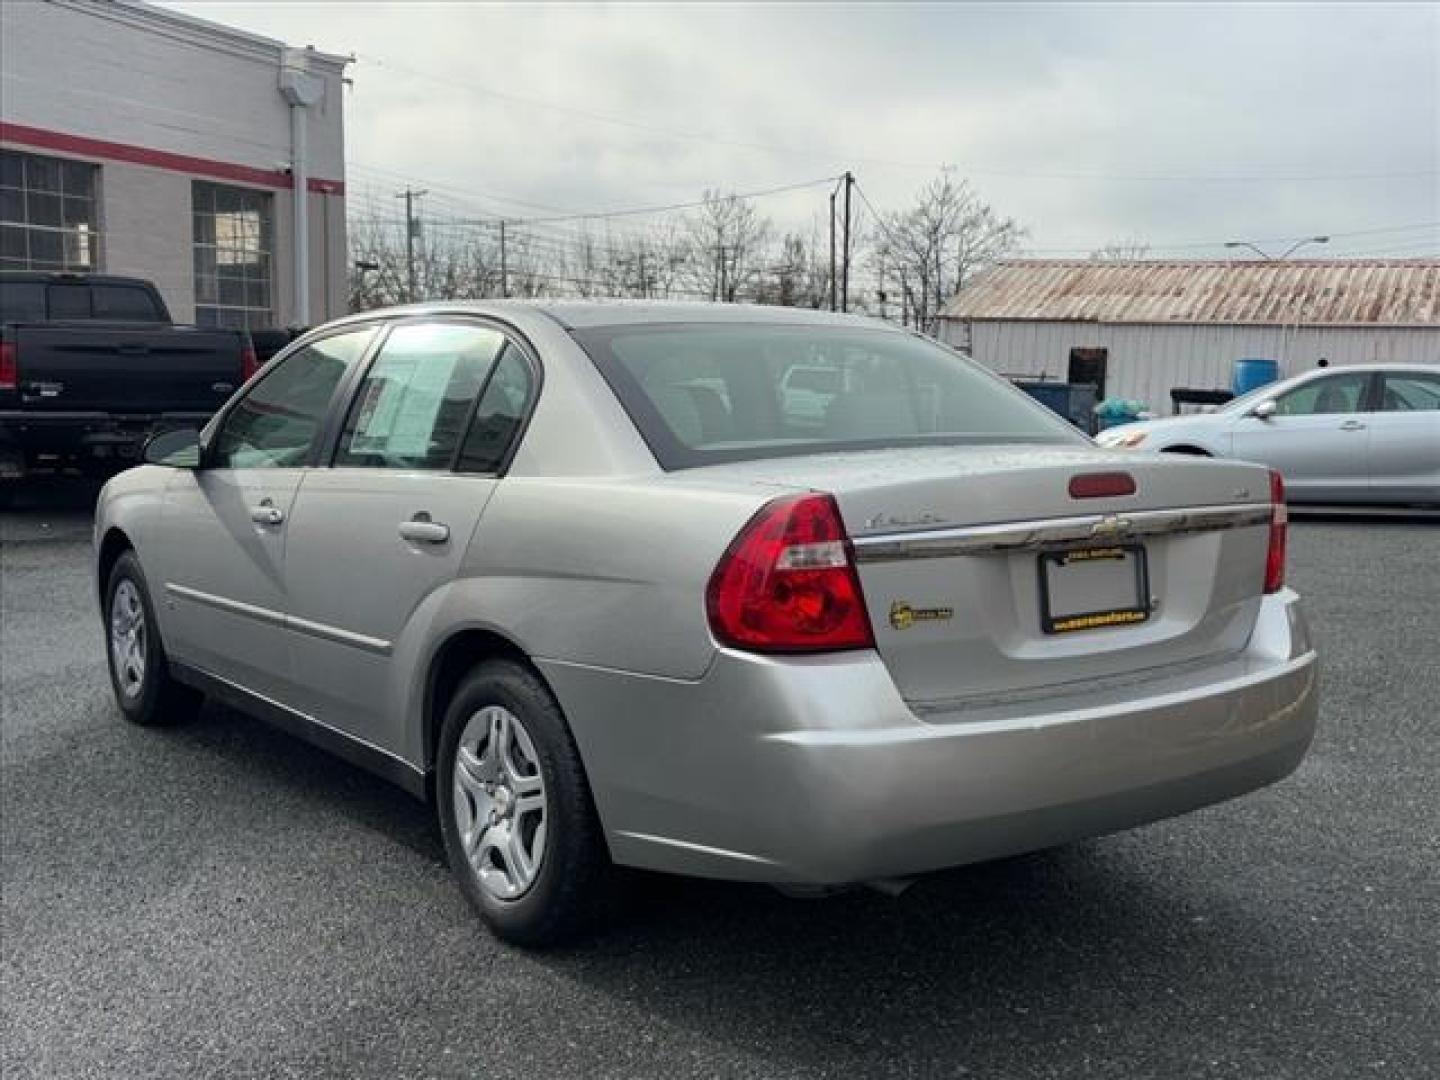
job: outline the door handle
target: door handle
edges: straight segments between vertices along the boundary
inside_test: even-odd
[[[284,512],[277,507],[270,498],[264,498],[259,505],[251,508],[250,515],[252,522],[263,525],[274,526],[281,524],[284,520]]]
[[[1351,420],[1340,425],[1340,430],[1345,431],[1352,431],[1363,430],[1367,426],[1363,422]]]
[[[420,511],[412,519],[401,523],[398,530],[401,537],[406,540],[415,543],[442,544],[448,542],[450,531],[446,524],[432,521],[428,512]]]

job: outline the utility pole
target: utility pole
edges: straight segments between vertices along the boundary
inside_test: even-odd
[[[394,197],[405,199],[407,271],[407,301],[413,303],[417,298],[417,286],[415,252],[415,239],[419,231],[419,225],[414,213],[414,201],[428,193],[426,190],[415,190],[408,187]]]
[[[848,169],[844,175],[843,228],[843,251],[842,274],[840,308],[842,312],[848,311],[848,294],[851,257],[851,190],[854,184],[853,174]]]
[[[510,298],[508,275],[506,235],[506,222],[502,219],[499,223],[499,246],[501,281],[501,293],[503,298]]]
[[[832,191],[829,197],[829,245],[830,253],[829,264],[830,308],[832,312],[838,310],[837,297],[836,230],[835,232],[836,211],[835,204],[836,192]]]

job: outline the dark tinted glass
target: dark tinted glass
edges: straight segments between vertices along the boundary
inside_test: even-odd
[[[159,321],[161,317],[151,294],[143,289],[127,286],[95,285],[92,289],[93,316],[97,319],[148,321]]]
[[[369,328],[329,337],[289,355],[259,381],[228,415],[217,438],[212,462],[221,468],[270,468],[297,467],[306,464],[313,444],[322,427],[334,392],[348,367],[362,356],[373,332]]]
[[[90,286],[81,284],[49,285],[48,293],[49,317],[54,320],[73,319],[88,319],[91,314]]]
[[[0,282],[0,322],[27,322],[44,321],[46,317],[45,302],[45,285],[40,283],[8,283]]]
[[[534,387],[534,376],[523,354],[512,345],[506,348],[480,400],[457,465],[460,471],[486,473],[498,472],[513,443],[526,414]]]

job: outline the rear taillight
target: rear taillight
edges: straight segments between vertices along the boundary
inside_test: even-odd
[[[248,381],[258,369],[259,365],[257,353],[253,345],[247,343],[242,349],[241,357],[242,361],[242,381]]]
[[[18,349],[14,342],[0,343],[0,390],[16,390],[18,386]]]
[[[1267,594],[1278,592],[1284,585],[1288,526],[1288,517],[1283,480],[1279,472],[1270,470],[1270,499],[1272,507],[1263,592]]]
[[[721,643],[762,652],[819,652],[873,647],[874,641],[849,541],[832,495],[809,494],[774,500],[761,509],[740,532],[714,570],[707,589],[707,608],[712,631]]]

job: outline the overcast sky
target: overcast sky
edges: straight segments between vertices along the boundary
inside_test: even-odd
[[[303,45],[356,56],[346,116],[351,193],[387,193],[409,181],[432,190],[431,212],[537,215],[547,208],[605,210],[688,200],[710,186],[744,193],[853,170],[871,201],[883,209],[900,206],[943,164],[952,165],[998,209],[1029,227],[1031,248],[1050,254],[1136,237],[1160,248],[1224,239],[1336,234],[1331,253],[1440,254],[1440,5],[881,5],[635,6],[292,3],[179,3],[181,10]],[[824,206],[826,187],[760,200],[783,223],[807,222]],[[1176,248],[1174,254],[1218,254],[1220,249]]]

